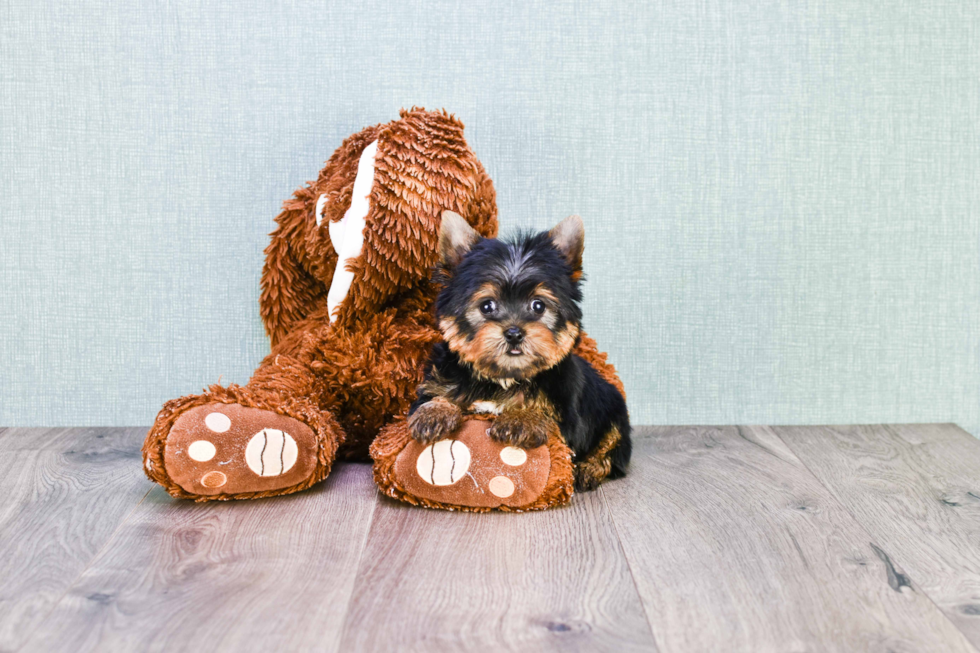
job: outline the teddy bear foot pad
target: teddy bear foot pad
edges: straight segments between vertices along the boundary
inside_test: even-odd
[[[567,448],[553,437],[549,444],[530,449],[524,449],[493,441],[486,432],[491,422],[479,419],[467,419],[459,430],[451,436],[431,444],[422,444],[409,437],[406,422],[394,424],[381,434],[374,448],[376,480],[386,494],[413,503],[435,508],[471,510],[533,510],[565,504],[571,496],[570,473],[571,467]]]
[[[171,479],[189,494],[208,496],[274,491],[299,484],[313,475],[316,467],[316,439],[313,430],[302,422],[270,411],[233,404],[211,403],[189,409],[177,419],[167,438],[164,455],[166,470]]]

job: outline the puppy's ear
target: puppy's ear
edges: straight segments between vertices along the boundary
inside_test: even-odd
[[[572,215],[565,219],[548,232],[552,242],[572,269],[573,275],[580,272],[582,267],[582,258],[584,247],[584,225],[582,219],[577,215]]]
[[[439,248],[441,263],[444,268],[453,269],[482,237],[478,232],[471,227],[463,217],[452,211],[447,210],[442,213],[439,240]]]

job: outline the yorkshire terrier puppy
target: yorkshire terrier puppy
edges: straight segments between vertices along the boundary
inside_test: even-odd
[[[530,449],[545,444],[554,423],[573,452],[577,489],[594,490],[604,479],[624,476],[631,455],[630,424],[624,397],[585,361],[572,353],[579,338],[582,314],[580,309],[584,226],[578,215],[569,217],[549,231],[505,241],[483,238],[460,216],[447,210],[442,217],[439,245],[441,260],[434,276],[443,285],[436,302],[436,318],[444,340],[434,347],[427,372],[409,413],[409,427],[414,439],[426,444],[450,435],[461,426],[463,413],[492,413],[497,415],[488,433],[495,441]]]

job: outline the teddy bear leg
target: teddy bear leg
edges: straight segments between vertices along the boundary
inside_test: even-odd
[[[147,436],[143,449],[145,471],[150,478],[164,486],[172,496],[200,501],[266,497],[292,493],[309,487],[327,476],[345,434],[332,413],[316,407],[304,393],[288,391],[304,389],[302,377],[280,369],[280,376],[257,373],[248,386],[212,386],[203,394],[183,397],[166,403]],[[263,378],[276,378],[275,388],[262,383]]]

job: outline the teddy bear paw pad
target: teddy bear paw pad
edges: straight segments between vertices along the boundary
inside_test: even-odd
[[[315,434],[307,425],[295,419],[269,411],[232,404],[212,403],[193,408],[180,415],[167,437],[164,458],[167,473],[174,482],[189,493],[208,496],[272,491],[294,486],[308,479],[315,472],[317,451]]]
[[[465,475],[469,468],[471,457],[469,448],[459,440],[447,440],[439,441],[426,447],[417,458],[416,465],[416,470],[420,478],[427,483],[438,486],[445,486],[455,484]]]
[[[490,508],[502,507],[519,508],[532,502],[544,491],[550,471],[551,459],[548,447],[542,446],[527,450],[495,442],[486,435],[488,422],[468,419],[452,439],[444,439],[425,447],[412,439],[398,456],[395,463],[395,475],[406,490],[415,496],[451,505]]]

